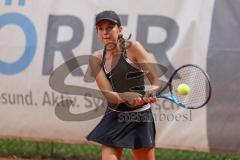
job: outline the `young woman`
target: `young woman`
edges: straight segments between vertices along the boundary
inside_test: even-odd
[[[96,51],[90,59],[90,67],[99,88],[102,92],[108,102],[108,105],[115,106],[125,111],[125,112],[117,112],[109,107],[101,121],[91,133],[87,137],[88,140],[97,142],[102,144],[102,160],[120,160],[121,158],[123,148],[131,148],[133,156],[137,160],[154,160],[155,132],[155,127],[151,110],[149,103],[153,103],[157,100],[150,96],[152,92],[161,88],[161,82],[159,79],[157,68],[152,65],[157,63],[150,57],[150,55],[142,46],[138,41],[128,41],[122,38],[122,28],[120,18],[114,11],[103,11],[96,16],[96,30],[100,41],[105,46],[103,50]],[[151,85],[147,91],[144,90],[144,77],[141,73],[145,73]],[[126,74],[130,72],[135,73],[140,73],[139,76],[131,78],[126,78]],[[126,112],[127,111],[134,107],[138,108],[131,112]]]

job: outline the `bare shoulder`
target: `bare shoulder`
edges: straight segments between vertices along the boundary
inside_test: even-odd
[[[102,58],[103,50],[101,49],[102,50],[98,50],[94,52],[93,52],[92,56],[93,56],[101,60],[102,60]]]
[[[130,41],[130,45],[131,44],[129,48],[127,49],[128,51],[128,56],[132,58],[133,59],[138,62],[142,60],[140,59],[145,59],[147,55],[148,57],[149,55],[149,53],[147,52],[139,41]]]
[[[130,43],[130,48],[129,46],[128,50],[137,50],[141,48],[143,48],[143,47],[139,41],[133,40],[135,41],[129,41]]]
[[[128,48],[128,52],[129,50],[130,54],[132,54],[136,55],[137,52],[139,54],[146,53],[146,51],[142,45],[139,41],[130,41],[129,40],[130,44]]]
[[[102,50],[98,50],[94,52],[93,51],[92,55],[90,55],[89,61],[91,66],[93,66],[98,67],[95,65],[100,65],[102,61]]]

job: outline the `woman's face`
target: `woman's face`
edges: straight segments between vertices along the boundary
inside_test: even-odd
[[[118,39],[118,35],[121,33],[122,29],[121,25],[120,27],[116,24],[113,22],[109,20],[104,20],[100,22],[99,22],[96,27],[96,28],[98,35],[100,41],[105,45],[109,43],[117,43]]]

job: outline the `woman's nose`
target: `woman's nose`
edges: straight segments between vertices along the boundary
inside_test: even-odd
[[[104,33],[105,35],[109,33],[108,32],[107,29],[104,29],[103,31],[103,35]]]

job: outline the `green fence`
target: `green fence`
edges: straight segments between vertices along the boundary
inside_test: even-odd
[[[35,142],[31,141],[13,140],[0,140],[0,157],[8,157],[16,159],[24,158],[22,159],[51,160],[101,160],[101,147],[96,145],[84,144],[67,144],[52,142]],[[163,149],[156,149],[156,160],[161,160],[159,159],[166,160],[240,160],[240,156],[235,155],[231,155],[216,153],[207,153],[197,152],[183,151]],[[129,160],[133,159],[131,156],[131,151],[125,148],[123,156],[123,160]]]

